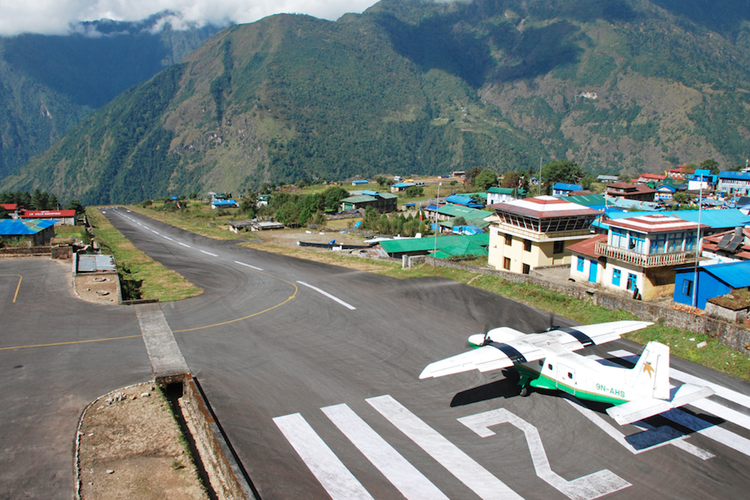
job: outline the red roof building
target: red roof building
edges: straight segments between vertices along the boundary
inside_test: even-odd
[[[60,221],[59,224],[70,225],[75,225],[76,219],[76,210],[43,210],[39,211],[27,210],[21,210],[19,213],[19,218],[28,219],[38,219],[43,220],[56,219]]]
[[[15,212],[18,208],[18,204],[12,203],[14,204],[0,204],[0,207],[8,212]]]
[[[625,199],[639,201],[645,201],[654,202],[657,191],[643,184],[635,184],[635,185],[625,182],[619,182],[607,185],[605,192],[605,196]]]
[[[638,177],[637,182],[640,183],[647,183],[662,182],[668,177],[665,175],[656,174],[648,173],[643,173]]]

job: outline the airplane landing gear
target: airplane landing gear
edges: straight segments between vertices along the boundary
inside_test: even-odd
[[[519,393],[521,397],[528,397],[530,393],[530,388],[528,384],[525,384],[521,386],[520,391]]]

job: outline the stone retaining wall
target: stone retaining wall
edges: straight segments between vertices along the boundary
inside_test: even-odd
[[[16,248],[0,248],[0,258],[19,257],[51,256],[52,251],[52,247],[46,246],[36,246],[38,247]]]
[[[551,281],[538,276],[520,274],[483,268],[424,256],[424,262],[435,267],[449,267],[501,278],[514,283],[524,283],[534,285],[581,300],[589,301],[594,304],[612,310],[622,309],[645,321],[659,322],[666,326],[711,336],[732,349],[744,354],[750,354],[750,331],[740,324],[731,323],[707,316],[700,316],[684,311],[677,310],[658,304],[634,300],[630,298],[607,293],[597,289],[583,289],[577,286]]]

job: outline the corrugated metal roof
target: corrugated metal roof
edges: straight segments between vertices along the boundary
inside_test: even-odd
[[[434,249],[436,244],[438,249],[442,249],[459,244],[463,241],[467,241],[477,245],[485,247],[489,245],[489,233],[482,233],[477,235],[461,235],[417,238],[404,238],[382,241],[379,242],[382,248],[389,254],[397,254],[422,251],[429,251]]]
[[[599,212],[577,204],[562,199],[549,196],[536,197],[495,204],[490,206],[498,211],[524,216],[541,219],[563,217],[588,216],[598,216]]]
[[[711,274],[722,281],[723,281],[733,288],[741,288],[750,286],[750,261],[742,261],[723,264],[718,264],[707,266],[702,266],[700,269]]]
[[[721,209],[717,210],[702,210],[700,216],[700,223],[715,229],[720,228],[733,228],[743,226],[750,223],[750,215],[745,215],[738,209]],[[615,212],[608,213],[609,218],[614,220],[627,217],[650,215],[663,215],[676,217],[686,221],[694,222],[698,223],[698,210],[686,210],[684,211],[637,212],[637,214],[624,212],[619,213]],[[604,228],[608,228],[608,224],[597,221],[593,224]]]
[[[0,236],[11,236],[30,235],[35,234],[57,223],[57,220],[11,219],[0,220]]]
[[[343,203],[351,203],[351,204],[367,202],[374,201],[377,199],[372,196],[366,195],[360,195],[356,196],[353,196],[345,198],[340,201]]]
[[[598,194],[592,194],[590,195],[573,195],[565,197],[565,201],[568,201],[580,205],[591,208],[595,206],[605,205],[605,196]]]
[[[114,257],[110,255],[78,255],[78,262],[77,266],[78,272],[94,272],[109,271],[116,272],[116,267]]]
[[[577,184],[557,183],[553,186],[554,191],[555,190],[578,191],[582,190],[583,186]]]

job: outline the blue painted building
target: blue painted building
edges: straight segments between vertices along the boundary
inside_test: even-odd
[[[750,261],[742,261],[704,266],[699,266],[697,270],[697,277],[695,267],[687,267],[676,270],[675,285],[673,301],[692,306],[695,298],[695,308],[705,309],[707,300],[725,295],[733,290],[750,286]]]
[[[552,195],[555,196],[566,196],[575,191],[583,191],[583,186],[577,184],[555,183],[552,189],[553,190]]]

